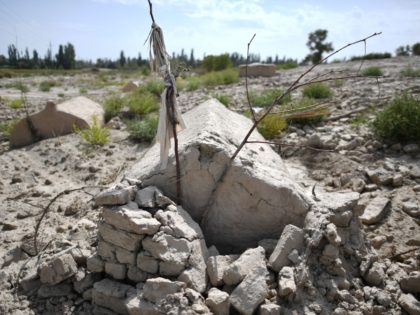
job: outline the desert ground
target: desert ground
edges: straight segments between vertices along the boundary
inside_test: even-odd
[[[386,143],[375,137],[369,125],[376,113],[399,92],[406,90],[420,98],[420,78],[403,77],[399,72],[405,67],[420,68],[420,57],[397,57],[389,59],[365,61],[362,67],[379,66],[385,74],[379,78],[364,77],[328,82],[334,94],[329,102],[329,114],[323,122],[304,125],[289,125],[278,140],[280,144],[273,147],[284,160],[293,178],[308,191],[356,191],[361,193],[359,204],[378,195],[390,199],[390,205],[379,222],[361,226],[380,257],[401,265],[409,271],[420,271],[420,151],[418,143]],[[7,137],[0,133],[0,298],[0,314],[31,314],[76,313],[83,304],[86,311],[89,304],[74,293],[62,297],[32,296],[23,293],[16,287],[21,268],[34,253],[33,243],[34,229],[43,211],[54,197],[66,190],[81,189],[63,195],[53,202],[40,225],[38,243],[45,252],[57,252],[71,244],[82,243],[94,250],[100,209],[94,205],[93,196],[113,184],[120,175],[142,157],[150,144],[132,142],[124,123],[116,118],[110,126],[110,142],[102,147],[91,146],[75,134],[48,139],[17,149],[9,149]],[[25,94],[29,114],[43,109],[47,100],[59,102],[82,94],[100,104],[112,93],[122,93],[122,87],[131,80],[147,81],[148,77],[134,77],[129,74],[102,71],[96,72],[85,71],[73,75],[31,76],[0,79],[0,123],[25,116],[25,108],[13,109],[4,100],[21,98],[21,91],[15,88],[17,82],[30,87]],[[241,78],[239,83],[189,91],[180,91],[179,105],[183,114],[216,94],[228,95],[232,99],[229,109],[242,113],[247,110],[245,79]],[[287,88],[306,68],[302,66],[289,70],[278,70],[275,76],[270,78],[249,78],[249,90],[258,92],[268,88]],[[321,65],[311,76],[329,72],[337,76],[356,75],[361,62],[353,61]],[[61,83],[47,92],[38,91],[39,82],[50,79]],[[301,90],[293,92],[292,98],[299,98]],[[316,147],[322,150],[314,150],[309,147]]]

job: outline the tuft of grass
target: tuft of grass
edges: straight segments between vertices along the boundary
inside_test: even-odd
[[[406,92],[395,97],[381,112],[377,113],[375,119],[372,124],[372,127],[376,135],[388,141],[399,141],[403,142],[408,141],[420,141],[420,98],[416,97]]]
[[[160,97],[164,89],[164,85],[163,81],[159,80],[149,80],[144,87],[141,87],[145,90],[157,96],[158,97]]]
[[[202,86],[202,84],[201,80],[196,77],[189,77],[186,84],[186,90],[189,91],[194,91],[198,89]]]
[[[15,127],[20,120],[21,119],[15,119],[13,120],[5,121],[0,123],[0,130],[4,135],[7,139],[9,139],[12,132]]]
[[[13,109],[19,109],[23,107],[25,100],[22,98],[18,98],[20,99],[15,99],[11,100],[7,99],[5,100],[7,105],[8,106]]]
[[[326,85],[322,83],[314,83],[304,87],[303,92],[302,92],[304,97],[318,99],[325,99],[331,97],[333,94],[330,88]]]
[[[280,89],[268,89],[258,94],[252,93],[250,93],[250,99],[252,106],[261,107],[267,107],[271,105],[275,100],[277,97],[281,96],[284,92]],[[291,98],[290,93],[283,98],[279,104],[285,104],[291,101]]]
[[[227,95],[220,94],[216,94],[215,96],[214,94],[214,99],[215,98],[221,103],[227,107],[229,107],[229,106],[231,102],[231,97]]]
[[[97,145],[102,146],[108,143],[109,141],[109,130],[105,127],[100,126],[100,125],[97,120],[96,115],[93,120],[93,123],[89,128],[80,130],[76,128],[76,131],[82,139],[91,145]]]
[[[107,122],[114,117],[118,116],[119,113],[124,106],[124,101],[121,97],[116,95],[112,95],[112,96],[106,99],[105,100],[103,104],[104,109],[105,113],[105,121]]]
[[[157,131],[158,123],[158,116],[154,114],[150,114],[152,115],[147,115],[144,119],[140,120],[132,120],[126,122],[128,130],[130,134],[130,139],[136,142],[152,142],[155,137]]]
[[[369,121],[366,115],[364,114],[359,114],[352,118],[351,123],[352,126],[357,128],[358,127],[364,125],[366,125],[368,122]]]
[[[298,63],[295,61],[290,61],[282,64],[278,64],[277,67],[278,70],[286,70],[293,69],[298,67]]]
[[[235,83],[239,82],[239,72],[235,69],[225,69],[227,70],[209,72],[200,77],[201,80],[203,85],[208,87],[212,87],[220,85],[226,85]]]
[[[57,82],[53,80],[45,80],[47,81],[42,81],[39,85],[39,91],[45,92],[49,92],[50,91],[52,87],[57,86]]]
[[[274,139],[277,136],[287,127],[287,123],[286,121],[281,115],[277,114],[269,114],[261,121],[257,127],[258,130],[263,137],[268,140]]]
[[[59,97],[63,97],[66,95],[63,93],[58,93],[57,96]]]
[[[87,88],[82,87],[82,88],[79,89],[79,93],[82,94],[86,94],[88,92]]]
[[[367,76],[378,77],[383,76],[383,71],[380,67],[372,66],[373,67],[369,67],[363,70],[362,74],[363,76]]]
[[[159,108],[159,100],[157,96],[146,90],[142,90],[135,91],[130,95],[128,95],[127,104],[130,112],[136,115],[143,116],[150,113],[157,111]]]
[[[12,83],[6,85],[6,88],[13,88],[18,90],[22,92],[22,93],[26,93],[30,90],[28,86],[23,83],[19,81],[20,82],[16,82]]]
[[[409,66],[404,68],[400,71],[400,74],[405,77],[420,77],[420,69],[414,69],[413,67]]]
[[[333,81],[333,87],[337,88],[341,88],[344,84],[344,80],[340,79],[337,79]]]
[[[285,118],[288,123],[295,123],[304,125],[307,124],[315,124],[321,122],[329,113],[327,106],[318,105],[314,99],[310,98],[304,97],[297,102],[289,106],[290,109],[285,114]]]

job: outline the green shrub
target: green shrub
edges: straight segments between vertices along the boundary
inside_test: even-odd
[[[141,89],[144,89],[149,92],[159,97],[160,97],[164,89],[164,85],[163,81],[153,80],[151,80],[146,83],[146,85]]]
[[[82,87],[82,88],[79,89],[79,93],[82,94],[86,94],[88,92],[87,88]]]
[[[252,106],[259,107],[267,107],[271,105],[275,100],[276,98],[281,96],[284,92],[280,89],[268,89],[258,94],[252,93],[250,93],[250,99]],[[291,101],[291,97],[288,93],[281,101],[279,104],[285,104]]]
[[[116,95],[113,95],[106,99],[105,100],[103,106],[104,107],[105,115],[105,121],[108,121],[119,114],[124,105],[124,99]]]
[[[313,124],[318,123],[324,119],[329,113],[327,106],[317,106],[315,99],[311,98],[304,97],[297,102],[293,103],[289,106],[285,108],[287,111],[284,116],[288,123],[295,123],[304,125],[307,124]]]
[[[56,81],[52,80],[48,80],[46,81],[42,81],[39,85],[39,90],[43,92],[48,92],[52,89],[51,88],[57,85]]]
[[[392,54],[390,53],[371,53],[364,56],[357,56],[353,57],[350,59],[351,61],[366,60],[383,59],[387,59],[392,57]]]
[[[367,124],[369,120],[368,119],[365,114],[359,114],[352,118],[351,123],[353,127],[359,127],[359,126]]]
[[[186,88],[187,91],[194,91],[201,87],[202,83],[200,79],[196,77],[191,77],[187,79]]]
[[[303,92],[303,96],[309,98],[319,99],[323,99],[331,97],[333,93],[332,92],[330,88],[326,85],[322,83],[314,83],[304,87]]]
[[[63,93],[58,93],[57,96],[59,97],[63,97],[66,95]]]
[[[136,115],[142,116],[156,111],[159,109],[159,99],[157,96],[146,90],[138,90],[127,96],[127,104],[130,112]]]
[[[213,97],[215,98],[221,103],[227,107],[229,107],[229,106],[231,102],[231,97],[227,95],[219,94],[217,94]]]
[[[212,87],[220,85],[226,85],[235,83],[239,82],[239,74],[237,70],[233,69],[225,69],[227,70],[210,72],[204,75],[199,78],[202,82],[203,85],[208,87]]]
[[[420,77],[420,69],[415,69],[410,66],[403,68],[400,72],[401,75],[405,77]]]
[[[376,135],[386,140],[397,141],[420,141],[420,98],[419,98],[407,93],[402,93],[404,94],[397,95],[383,110],[377,114],[372,124],[373,129]]]
[[[11,108],[14,109],[19,109],[23,107],[25,100],[22,98],[18,98],[20,99],[6,100],[6,104]]]
[[[202,64],[206,71],[210,72],[211,71],[217,71],[224,70],[232,66],[232,63],[229,57],[229,54],[223,54],[217,56],[211,55],[204,57]]]
[[[152,142],[155,137],[157,131],[158,123],[158,116],[153,114],[147,116],[141,120],[137,120],[127,121],[127,127],[130,134],[130,139],[137,142]]]
[[[3,122],[0,123],[0,131],[3,132],[4,136],[8,139],[9,139],[12,132],[15,127],[20,120],[18,119],[13,119],[15,120],[11,120]]]
[[[92,126],[86,129],[82,129],[82,130],[76,128],[76,132],[80,135],[81,138],[91,145],[97,145],[102,146],[108,143],[109,141],[109,130],[105,127],[100,126],[98,122],[96,117],[94,117]]]
[[[416,43],[412,46],[412,54],[418,56],[420,56],[420,42]]]
[[[369,67],[363,70],[362,75],[365,76],[379,77],[383,75],[383,72],[381,68],[380,67],[372,66],[373,67]]]
[[[22,93],[26,93],[30,91],[29,87],[21,82],[13,82],[15,83],[7,84],[6,87],[9,88],[13,88],[18,90],[22,92]]]
[[[275,114],[269,114],[258,124],[257,128],[260,133],[265,139],[269,140],[273,139],[280,134],[280,132],[286,128],[287,124],[285,120],[281,115]]]
[[[293,69],[298,67],[298,63],[295,61],[289,61],[287,62],[282,64],[278,64],[277,67],[278,70],[286,70]]]

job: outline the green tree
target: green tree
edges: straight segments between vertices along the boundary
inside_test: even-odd
[[[35,50],[33,50],[32,54],[32,58],[31,62],[33,67],[35,68],[39,68],[40,61],[39,60],[39,55],[37,51]]]
[[[203,67],[208,71],[218,71],[226,69],[232,66],[232,63],[230,59],[229,54],[221,54],[223,55],[216,56],[212,55],[206,56],[203,60]]]
[[[74,46],[70,43],[67,43],[66,47],[65,45],[64,47],[64,51],[63,68],[66,69],[74,69],[76,64],[76,60],[75,59],[76,55]]]
[[[53,61],[52,52],[51,43],[50,43],[45,56],[44,59],[44,67],[47,68],[53,68]]]
[[[56,55],[56,64],[57,68],[64,68],[64,50],[63,45],[60,44],[59,47],[58,53]]]
[[[411,52],[411,47],[408,45],[404,46],[406,47],[402,46],[398,47],[396,50],[396,55],[399,56],[409,56]]]
[[[123,49],[120,53],[119,63],[120,67],[124,67],[125,66],[127,61],[125,56],[124,53]]]
[[[18,64],[19,54],[17,49],[13,44],[8,46],[8,58],[9,66],[13,67],[17,67]]]
[[[328,30],[319,29],[309,34],[307,45],[309,49],[312,53],[307,56],[305,60],[311,60],[313,64],[319,63],[322,60],[324,52],[325,54],[334,50],[332,43],[325,43],[328,34]]]
[[[412,54],[418,56],[420,56],[420,41],[419,43],[415,43],[412,47]]]

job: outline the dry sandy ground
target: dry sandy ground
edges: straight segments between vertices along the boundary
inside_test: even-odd
[[[46,140],[15,150],[8,150],[7,141],[1,141],[0,159],[0,265],[5,272],[16,276],[20,267],[27,257],[33,253],[33,238],[35,226],[43,210],[56,195],[64,191],[82,187],[87,189],[65,194],[55,201],[40,226],[38,246],[43,247],[53,240],[52,247],[67,240],[88,242],[94,246],[96,233],[94,224],[98,218],[98,210],[93,205],[91,198],[102,187],[110,185],[122,171],[142,156],[147,144],[135,144],[127,140],[128,134],[123,128],[111,130],[111,140],[108,145],[98,148],[90,147],[74,134]],[[297,144],[305,144],[308,138],[314,133],[332,137],[339,143],[360,137],[360,144],[352,150],[329,152],[318,152],[297,147],[282,146],[280,152],[289,163],[291,171],[299,182],[310,189],[316,182],[319,189],[330,190],[352,189],[352,178],[359,178],[369,184],[365,170],[382,168],[391,175],[402,174],[402,187],[380,186],[368,194],[385,194],[391,201],[391,205],[384,219],[377,224],[365,228],[368,236],[380,245],[375,245],[380,255],[390,257],[396,253],[420,247],[420,217],[407,214],[403,209],[404,203],[411,202],[420,207],[420,152],[407,154],[402,150],[393,150],[374,139],[367,126],[355,127],[351,124],[351,116],[337,121],[326,122],[316,126],[292,126],[284,135],[282,141]],[[376,65],[384,69],[384,77],[377,83],[376,79],[354,79],[346,81],[339,87],[333,87],[334,93],[330,109],[333,116],[363,107],[374,106],[367,116],[372,119],[372,113],[397,92],[412,86],[416,96],[420,95],[420,78],[405,78],[400,75],[400,70],[409,64],[420,69],[420,58],[409,57],[378,61],[365,62],[364,67]],[[80,88],[90,79],[82,75],[78,77],[54,77],[63,83],[49,92],[39,92],[36,84],[47,78],[37,77],[0,80],[0,97],[19,98],[21,92],[4,86],[19,80],[30,86],[31,90],[27,95],[30,112],[41,108],[48,99],[58,100],[80,95]],[[182,92],[179,101],[184,112],[214,94],[227,94],[233,98],[231,107],[235,110],[242,111],[246,109],[244,80],[238,84],[220,87],[213,90],[202,89],[194,92]],[[250,78],[249,90],[258,91],[271,87],[286,87],[305,69],[301,68],[280,72],[273,78]],[[101,103],[108,92],[120,91],[124,78],[116,76],[113,84],[87,91],[85,95]],[[351,62],[321,66],[315,74],[334,71],[340,75],[355,74],[360,63]],[[25,114],[23,110],[11,110],[0,101],[0,122]],[[24,297],[17,297],[9,303],[16,303],[16,308],[25,313],[29,306]],[[414,251],[400,259],[413,258],[419,262],[420,251]],[[8,288],[11,293],[14,289],[11,284]],[[91,228],[86,228],[90,223],[94,223]]]

